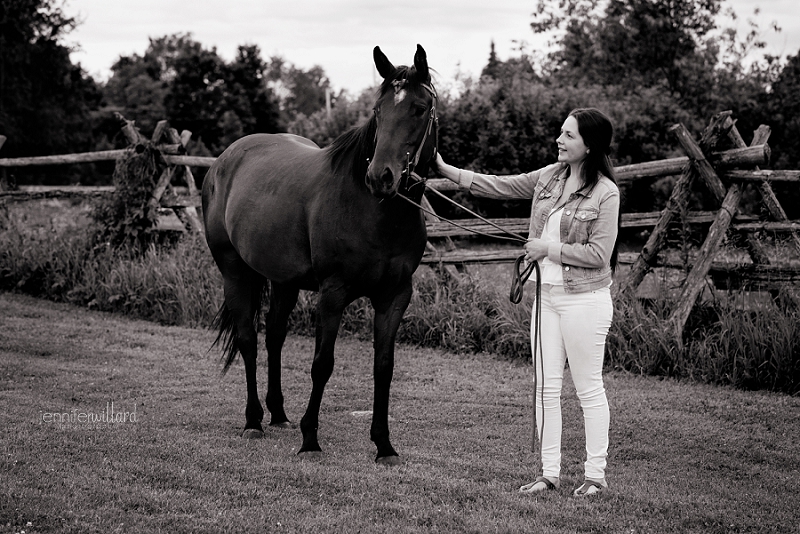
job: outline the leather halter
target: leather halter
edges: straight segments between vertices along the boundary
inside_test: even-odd
[[[436,106],[438,101],[438,96],[432,84],[421,84],[421,86],[430,93],[432,99],[432,103],[428,122],[422,139],[417,149],[413,158],[410,158],[410,153],[406,153],[409,157],[406,167],[403,173],[407,181],[413,178],[418,182],[425,183],[427,177],[420,177],[415,171],[428,138],[433,133],[435,137],[432,158],[435,159],[438,149],[438,119]],[[395,88],[396,93],[408,81],[403,79]]]

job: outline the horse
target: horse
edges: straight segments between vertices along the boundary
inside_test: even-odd
[[[374,64],[382,78],[371,117],[363,126],[353,128],[322,149],[309,139],[289,134],[251,134],[232,143],[210,167],[202,188],[202,204],[206,242],[223,278],[224,301],[213,323],[219,331],[215,344],[222,342],[224,373],[240,353],[244,362],[247,392],[243,438],[263,438],[263,409],[258,397],[256,374],[258,319],[263,302],[269,300],[264,322],[268,375],[265,403],[271,415],[270,426],[293,427],[285,412],[281,383],[281,352],[287,333],[287,320],[297,302],[300,289],[318,292],[315,316],[315,347],[311,372],[312,390],[300,426],[303,442],[298,454],[310,455],[322,453],[317,437],[320,405],[334,366],[334,348],[344,308],[359,297],[367,297],[374,310],[374,392],[370,437],[377,449],[376,462],[390,466],[402,463],[389,438],[388,411],[397,331],[412,296],[412,277],[425,251],[427,235],[423,213],[400,196],[419,202],[424,191],[424,177],[435,160],[438,134],[437,101],[424,49],[417,44],[413,66],[394,66],[377,45],[373,51]]]

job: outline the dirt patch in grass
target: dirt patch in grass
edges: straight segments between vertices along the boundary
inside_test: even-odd
[[[373,464],[374,448],[368,437],[370,418],[358,414],[372,407],[371,344],[345,338],[338,343],[336,366],[323,401],[319,433],[324,456],[310,462],[296,457],[301,431],[268,429],[264,440],[245,441],[239,437],[244,421],[244,374],[240,362],[223,378],[217,352],[208,352],[214,332],[163,326],[0,292],[0,489],[0,532],[217,532],[221,531],[320,532],[529,532],[794,532],[797,506],[790,488],[799,475],[800,399],[783,395],[750,392],[613,373],[605,379],[613,412],[607,494],[594,500],[574,500],[569,491],[582,480],[583,430],[577,398],[568,379],[564,394],[564,465],[561,491],[532,499],[515,491],[536,474],[537,463],[531,451],[530,366],[479,355],[464,356],[405,346],[398,347],[390,409],[392,438],[405,463],[397,469],[383,469]],[[298,422],[308,400],[313,339],[290,336],[284,353],[283,380],[288,415]],[[54,414],[105,412],[112,401],[116,413],[135,413],[135,420],[91,426],[80,422],[54,423]],[[262,357],[259,378],[265,395],[266,369]]]

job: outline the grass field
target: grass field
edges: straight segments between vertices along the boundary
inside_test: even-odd
[[[606,379],[612,413],[608,493],[592,500],[575,500],[569,491],[582,480],[582,431],[578,402],[570,384],[564,391],[564,465],[561,491],[535,498],[518,494],[515,489],[535,476],[536,462],[531,450],[530,366],[481,355],[464,356],[399,346],[390,408],[393,443],[405,461],[401,468],[380,468],[373,463],[374,448],[368,437],[370,419],[360,413],[371,408],[371,343],[340,339],[335,370],[322,404],[320,436],[325,455],[313,460],[297,458],[300,430],[268,430],[265,439],[249,441],[238,438],[244,422],[244,372],[239,362],[222,378],[217,352],[208,352],[213,332],[164,326],[0,292],[0,532],[472,532],[796,532],[798,517],[794,491],[800,463],[800,399],[784,395],[753,392],[612,373]],[[285,353],[284,378],[287,412],[296,421],[302,416],[310,386],[311,338],[290,337]],[[94,426],[85,422],[54,423],[54,413],[87,414],[105,412],[113,401],[115,414],[135,412],[135,420]],[[266,371],[262,366],[259,379],[265,385]]]

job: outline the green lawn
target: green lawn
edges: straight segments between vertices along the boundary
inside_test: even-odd
[[[340,339],[335,370],[323,400],[319,436],[325,455],[311,460],[296,457],[301,431],[268,429],[264,440],[247,441],[239,437],[244,421],[244,373],[240,362],[223,378],[217,351],[208,352],[214,332],[164,326],[0,292],[0,531],[5,532],[411,532],[796,532],[798,518],[795,490],[800,462],[800,398],[611,373],[605,379],[613,412],[607,494],[592,500],[576,500],[569,493],[582,480],[583,430],[577,398],[570,383],[564,390],[564,465],[561,491],[536,498],[515,492],[535,475],[537,462],[531,451],[531,367],[482,355],[459,355],[399,346],[390,408],[393,443],[405,461],[400,468],[383,468],[373,464],[374,447],[369,440],[369,417],[358,414],[372,407],[371,343]],[[310,391],[311,338],[290,337],[284,354],[284,392],[289,416],[299,422]],[[115,413],[136,411],[136,420],[92,427],[84,422],[57,424],[51,413],[101,413],[113,401]],[[266,386],[266,368],[262,365],[259,379]]]

